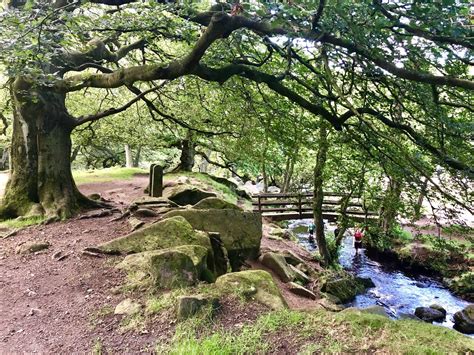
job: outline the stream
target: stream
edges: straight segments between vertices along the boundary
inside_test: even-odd
[[[445,308],[447,312],[446,321],[432,323],[451,328],[453,325],[452,316],[470,303],[454,295],[435,279],[420,275],[408,275],[390,265],[385,265],[366,257],[364,249],[359,250],[359,255],[355,255],[352,236],[348,236],[343,241],[339,257],[339,261],[343,268],[360,277],[370,277],[376,286],[368,289],[366,293],[356,296],[355,300],[345,306],[363,308],[375,305],[383,306],[391,318],[398,319],[408,314],[414,315],[415,308],[422,306],[427,307],[433,304],[437,304]],[[289,229],[293,230],[301,245],[311,252],[316,251],[316,246],[308,241],[308,232],[298,233],[298,227],[308,226],[312,220],[294,220],[289,223]],[[326,232],[334,232],[335,226],[326,224]]]

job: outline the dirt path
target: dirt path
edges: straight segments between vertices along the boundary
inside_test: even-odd
[[[133,333],[121,333],[120,328],[120,318],[110,317],[98,324],[96,315],[98,310],[113,309],[125,296],[115,294],[110,290],[123,282],[123,275],[114,268],[110,258],[96,258],[83,255],[82,251],[85,247],[109,240],[124,234],[130,230],[126,221],[110,222],[111,216],[102,218],[82,220],[74,219],[45,226],[34,226],[23,231],[12,237],[0,241],[0,354],[15,353],[89,353],[93,347],[98,338],[117,352],[131,351],[137,352],[153,346],[156,336],[151,333],[138,337]],[[125,204],[141,194],[148,179],[139,177],[130,181],[84,185],[79,188],[84,194],[99,192],[106,198]],[[31,241],[47,241],[52,245],[45,251],[27,255],[16,254],[15,250],[19,244]],[[68,257],[58,261],[52,256],[59,252]]]

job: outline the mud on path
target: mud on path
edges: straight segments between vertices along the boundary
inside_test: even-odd
[[[102,318],[98,321],[97,312],[107,309],[113,309],[125,296],[115,294],[110,290],[122,283],[123,275],[113,267],[114,258],[99,258],[83,255],[82,251],[86,247],[115,238],[128,232],[131,228],[126,221],[111,222],[109,217],[81,220],[75,219],[44,226],[35,226],[28,228],[9,238],[0,240],[0,354],[15,353],[89,353],[98,339],[116,352],[136,352],[150,350],[156,343],[157,335],[152,332],[140,334],[120,331],[120,316],[110,316]],[[106,199],[114,201],[119,208],[121,204],[128,203],[142,194],[148,180],[142,176],[127,181],[87,184],[79,187],[84,194],[99,193]],[[47,241],[52,245],[44,251],[33,254],[21,255],[14,252],[19,244],[31,241]],[[170,327],[169,322],[156,325],[155,332],[165,333]],[[67,257],[58,261],[53,256],[59,251]]]

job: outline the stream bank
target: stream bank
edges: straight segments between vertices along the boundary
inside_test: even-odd
[[[355,255],[352,237],[346,237],[343,241],[339,257],[339,261],[343,268],[360,277],[371,278],[376,286],[370,289],[365,293],[357,296],[354,300],[345,306],[362,308],[377,305],[382,306],[390,317],[397,319],[412,317],[417,307],[427,307],[436,303],[446,309],[447,314],[444,320],[435,324],[451,328],[453,327],[453,315],[466,307],[470,303],[455,295],[436,279],[432,277],[417,273],[409,273],[399,268],[394,259],[382,260],[377,261],[367,255],[363,248],[359,255]],[[299,243],[310,252],[317,251],[316,246],[308,241],[308,235],[302,227],[307,226],[312,220],[290,221],[289,228],[294,231]],[[332,233],[335,227],[327,226],[327,232]]]

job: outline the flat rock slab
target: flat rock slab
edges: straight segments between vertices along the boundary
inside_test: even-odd
[[[289,285],[289,291],[297,295],[307,298],[315,300],[317,297],[313,292],[304,287],[299,285],[299,284],[292,282],[290,282]]]

